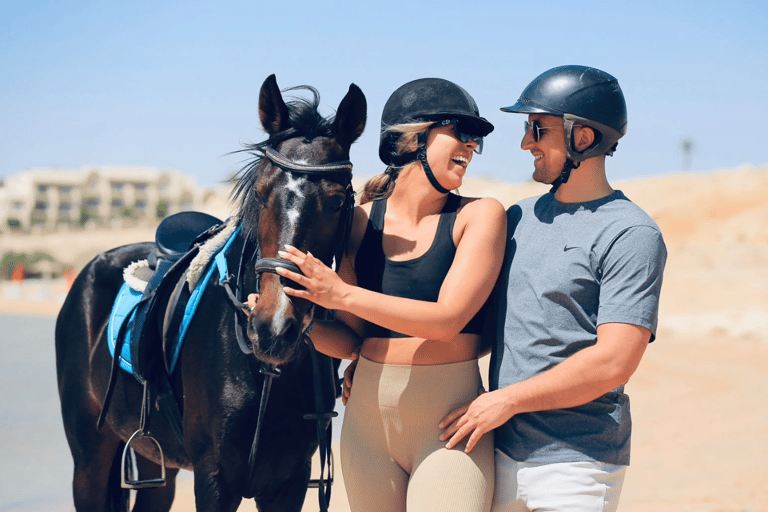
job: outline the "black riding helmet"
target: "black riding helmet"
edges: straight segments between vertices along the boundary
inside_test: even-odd
[[[389,127],[400,124],[447,120],[457,120],[464,133],[484,137],[493,131],[494,126],[480,115],[476,103],[466,90],[454,83],[441,78],[424,78],[411,81],[398,88],[387,101],[382,112],[379,152],[380,159],[388,166],[402,166],[417,159],[421,160],[430,181],[435,188],[443,193],[448,193],[436,180],[426,161],[426,136],[419,137],[419,149],[413,153],[397,154],[396,143],[400,134],[388,131]]]
[[[604,71],[589,67],[577,65],[566,65],[551,69],[541,74],[526,87],[515,104],[500,109],[505,112],[524,113],[538,113],[562,117],[568,160],[559,184],[566,182],[571,169],[578,167],[578,162],[594,157],[604,155],[612,156],[620,138],[627,132],[627,113],[625,100],[617,79]],[[596,139],[592,146],[580,153],[575,150],[572,134],[574,125],[588,126],[596,131]]]

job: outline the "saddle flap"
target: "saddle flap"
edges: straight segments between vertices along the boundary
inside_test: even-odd
[[[163,355],[165,367],[168,374],[172,373],[175,361],[173,357],[181,328],[182,323],[186,309],[191,293],[187,284],[187,273],[186,270],[182,277],[176,284],[171,294],[167,305],[162,323],[162,339]]]
[[[196,246],[172,265],[167,271],[144,306],[138,309],[134,321],[133,329],[134,335],[131,341],[131,356],[134,376],[142,380],[149,380],[154,373],[162,370],[163,351],[162,334],[165,309],[176,286],[179,281],[185,282],[183,278],[190,261],[194,258],[198,251]]]

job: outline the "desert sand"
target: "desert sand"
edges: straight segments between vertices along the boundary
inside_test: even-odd
[[[657,511],[736,512],[768,512],[768,275],[768,168],[746,167],[715,172],[666,175],[615,183],[627,196],[646,210],[661,227],[669,252],[662,295],[659,328],[656,341],[647,350],[642,363],[628,385],[634,421],[632,457],[619,510],[623,512]],[[66,290],[64,282],[55,282],[45,290],[31,290],[32,284],[0,284],[0,312],[19,314],[55,315]],[[507,207],[522,198],[547,192],[545,187],[533,183],[516,185],[469,178],[461,194],[494,196]],[[65,237],[47,237],[49,244],[79,248],[78,257],[130,241],[151,239],[151,232],[119,233],[105,241],[103,236],[82,237],[71,232]],[[173,512],[195,510],[190,474],[181,477]],[[331,511],[348,511],[341,473],[337,467]],[[318,511],[316,491],[309,490],[304,511]],[[239,510],[254,510],[252,501],[244,501]],[[26,237],[25,246],[34,246],[33,237]],[[0,238],[3,248],[12,241]]]

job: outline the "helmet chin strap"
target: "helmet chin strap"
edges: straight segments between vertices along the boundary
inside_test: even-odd
[[[573,137],[573,132],[574,124],[572,119],[565,117],[563,121],[564,133],[564,138],[567,154],[568,156],[560,175],[551,185],[550,193],[555,193],[560,186],[568,181],[572,170],[577,169],[580,165],[581,161],[574,161],[574,158],[578,158],[577,153],[574,148]]]
[[[419,148],[417,152],[417,157],[421,162],[425,173],[432,186],[439,192],[443,194],[447,194],[451,191],[442,186],[437,180],[432,171],[427,160],[426,149],[426,132],[421,132],[418,136],[418,140]]]
[[[556,180],[551,183],[552,187],[549,192],[554,194],[561,185],[567,182],[573,169],[577,169],[580,165],[580,162],[573,162],[569,157],[565,163],[563,169],[561,173]]]

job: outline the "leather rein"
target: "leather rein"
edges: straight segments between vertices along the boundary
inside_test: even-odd
[[[323,411],[323,398],[321,390],[321,359],[309,337],[314,323],[315,305],[313,304],[310,311],[313,319],[304,329],[301,335],[309,347],[312,363],[316,413],[305,415],[305,419],[316,420],[320,453],[320,478],[310,481],[310,487],[318,487],[321,512],[327,512],[330,499],[330,487],[333,481],[332,460],[330,452],[330,434],[326,431],[330,420],[339,414],[333,411]],[[292,262],[279,258],[262,258],[258,244],[246,240],[243,245],[236,279],[237,283],[234,293],[230,287],[231,275],[224,280],[223,284],[231,301],[235,307],[235,328],[237,340],[243,354],[253,354],[253,348],[246,331],[247,327],[243,325],[243,318],[250,316],[250,307],[241,301],[245,297],[243,286],[246,265],[248,261],[256,260],[254,265],[257,278],[256,293],[260,293],[260,278],[263,273],[277,274],[276,268],[284,268],[301,275],[301,269]],[[354,191],[351,183],[352,167],[351,161],[341,161],[324,164],[306,164],[294,161],[268,146],[265,150],[265,155],[273,165],[293,174],[301,174],[318,176],[342,173],[348,174],[345,203],[342,209],[342,214],[339,228],[342,232],[336,236],[337,247],[334,255],[335,267],[337,273],[351,229],[354,205]],[[280,376],[280,368],[263,362],[260,371],[264,378],[255,433],[249,457],[248,470],[248,482],[253,480],[257,453],[264,417],[273,379]],[[326,484],[324,465],[329,464],[329,477]],[[326,435],[326,442],[322,442],[324,430]]]

